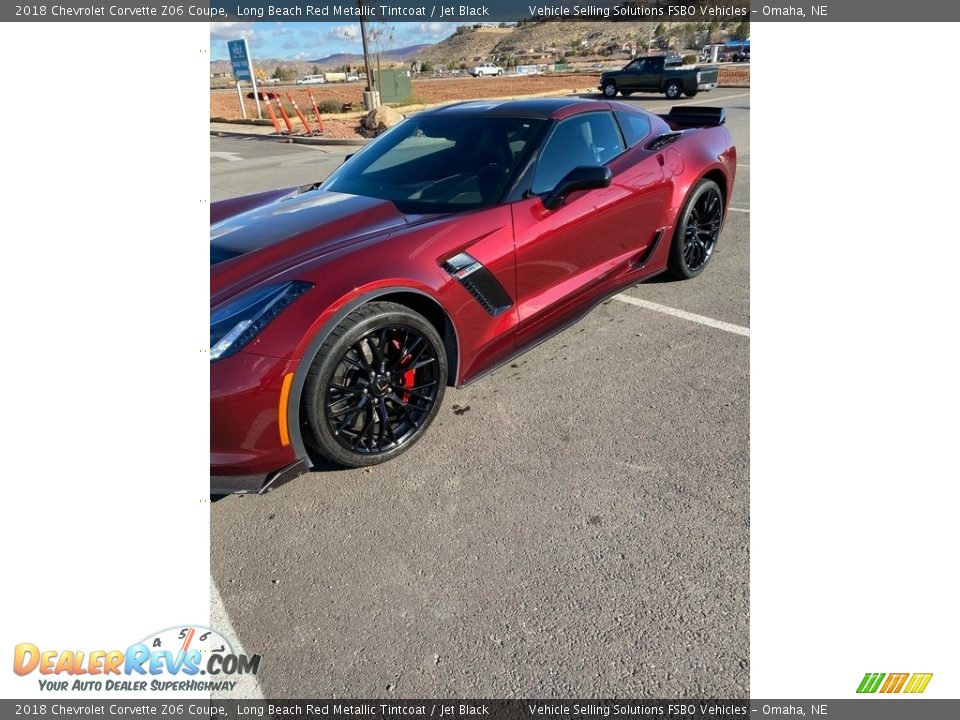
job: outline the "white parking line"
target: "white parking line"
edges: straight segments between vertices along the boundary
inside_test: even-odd
[[[733,212],[750,213],[750,209],[748,208],[741,208],[730,206],[728,206],[728,209]]]
[[[209,157],[221,159],[231,162],[239,162],[244,159],[238,154],[233,152],[219,151],[211,151]]]
[[[704,316],[623,294],[613,296],[617,300],[629,304],[676,317],[724,331],[750,338],[750,329],[745,327],[717,320]]]
[[[247,654],[231,621],[215,583],[211,575],[210,580],[210,627],[218,631],[231,641],[232,648],[235,654]],[[248,674],[246,675],[237,675],[238,683],[230,693],[216,692],[211,693],[211,697],[219,699],[252,699],[261,700],[265,698],[255,675]]]

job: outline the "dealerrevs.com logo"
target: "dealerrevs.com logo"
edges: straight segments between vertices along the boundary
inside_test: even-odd
[[[906,694],[918,694],[923,693],[933,676],[932,673],[868,673],[864,675],[856,691],[861,694],[866,693],[897,694],[902,692]]]
[[[31,643],[22,643],[15,646],[13,668],[16,675],[29,676],[36,673],[40,689],[47,691],[231,691],[239,681],[233,678],[243,675],[254,675],[258,672],[261,656],[235,653],[228,640],[214,630],[198,626],[171,628],[152,634],[122,650],[61,650],[42,649]]]

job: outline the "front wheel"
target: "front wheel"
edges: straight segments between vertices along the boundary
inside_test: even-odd
[[[711,258],[718,239],[723,220],[723,199],[719,186],[711,180],[701,179],[694,187],[678,218],[667,267],[674,278],[685,279],[694,277],[702,272]]]
[[[321,347],[306,377],[302,411],[308,444],[326,458],[342,466],[359,467],[382,463],[404,452],[419,440],[438,412],[445,389],[447,373],[447,360],[442,340],[436,330],[424,317],[401,305],[387,302],[371,302],[350,313],[331,333]]]
[[[665,87],[665,96],[671,100],[677,100],[682,94],[682,88],[679,82],[672,81]]]
[[[605,97],[612,98],[616,96],[617,92],[617,86],[614,80],[608,80],[603,84],[602,89],[602,93]]]

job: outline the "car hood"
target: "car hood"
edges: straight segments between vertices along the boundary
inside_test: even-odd
[[[335,252],[350,245],[384,236],[390,229],[407,224],[413,219],[400,212],[393,203],[379,199],[319,190],[295,191],[225,218],[211,225],[211,300],[215,303],[309,259]]]

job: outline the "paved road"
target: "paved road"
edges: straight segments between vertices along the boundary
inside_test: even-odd
[[[440,417],[417,448],[388,465],[366,470],[316,472],[262,497],[228,497],[212,505],[211,571],[234,629],[247,650],[263,654],[260,682],[265,696],[482,697],[705,697],[747,697],[749,690],[749,505],[748,478],[749,338],[614,298],[560,335],[464,390],[448,390]],[[749,325],[749,90],[729,90],[695,98],[726,106],[742,164],[732,212],[708,273],[691,282],[649,282],[624,295],[743,327]],[[349,149],[321,150],[266,141],[212,139],[213,153],[234,153],[241,159],[211,158],[213,198],[322,178]],[[661,97],[630,100],[656,110],[668,109]]]

